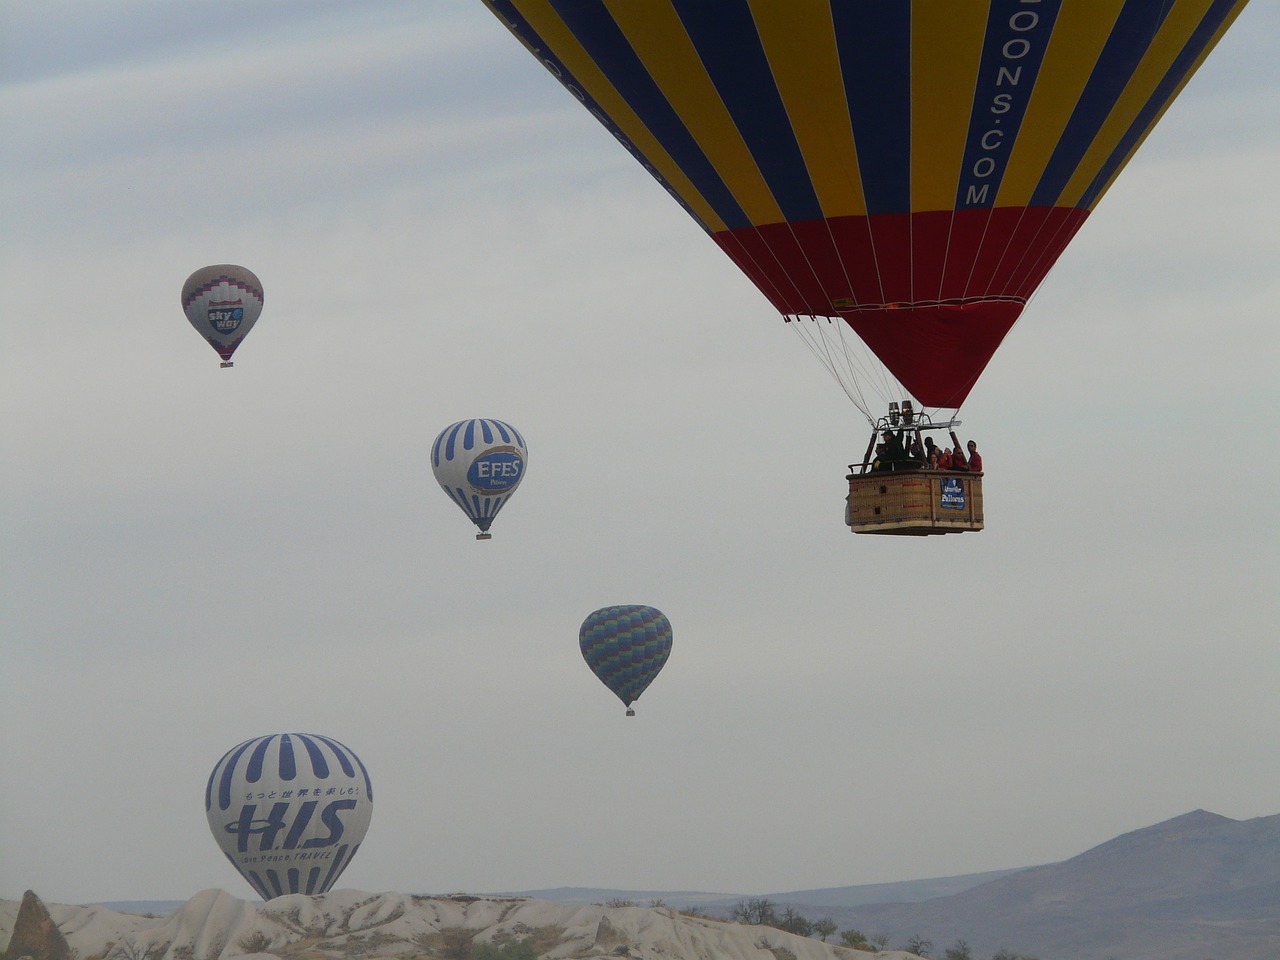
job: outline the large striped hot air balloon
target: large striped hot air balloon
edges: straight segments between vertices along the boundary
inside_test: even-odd
[[[201,268],[193,273],[184,283],[181,294],[182,307],[189,322],[221,357],[221,368],[233,367],[232,356],[257,321],[264,303],[262,284],[254,273],[243,267],[230,264],[219,264]]]
[[[1049,269],[1174,98],[1243,7],[1246,0],[525,0],[485,0],[489,7],[666,188],[821,356],[870,419],[863,388],[875,390],[878,378],[859,375],[858,338],[884,365],[887,400],[913,396],[922,408],[959,408]]]
[[[349,748],[330,738],[311,734],[287,733],[259,737],[234,746],[215,766],[206,787],[205,805],[210,830],[227,859],[264,900],[292,893],[321,894],[328,891],[355,855],[368,829],[373,801],[370,780],[362,762]]]
[[[672,630],[670,622],[661,611],[646,605],[614,605],[595,610],[585,620],[580,629],[580,649],[587,664],[600,681],[620,699],[627,708],[627,716],[635,716],[631,705],[644,692],[666,663],[672,649]]]

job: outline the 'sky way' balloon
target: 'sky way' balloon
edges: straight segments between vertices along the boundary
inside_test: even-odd
[[[672,627],[667,617],[655,608],[645,605],[615,605],[596,610],[587,617],[580,629],[580,649],[588,665],[596,675],[626,706],[628,716],[635,715],[631,705],[644,691],[665,665],[672,647]]]
[[[524,477],[528,454],[523,437],[510,425],[494,419],[469,419],[452,424],[439,434],[432,447],[432,470],[441,487],[481,531],[475,539],[490,539],[489,527],[500,509],[508,501]]]
[[[244,267],[227,264],[206,266],[194,272],[183,285],[181,296],[182,307],[188,320],[219,354],[224,368],[233,366],[232,355],[257,321],[263,306],[262,286],[256,275]]]
[[[369,826],[373,799],[369,777],[361,761],[349,748],[330,738],[311,734],[287,733],[254,738],[233,748],[216,764],[206,787],[205,805],[211,833],[228,860],[264,900],[292,893],[319,894],[327,892],[354,856]]]

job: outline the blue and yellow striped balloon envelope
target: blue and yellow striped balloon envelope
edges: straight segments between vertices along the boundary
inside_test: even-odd
[[[672,628],[668,618],[660,611],[648,605],[615,605],[598,609],[589,615],[580,627],[580,649],[588,665],[596,675],[628,708],[627,716],[635,715],[630,706],[645,690],[665,665],[672,649]]]
[[[841,318],[909,392],[926,406],[958,408],[1044,277],[1131,156],[1242,8],[1247,0],[484,0],[521,41],[664,186],[786,318]]]

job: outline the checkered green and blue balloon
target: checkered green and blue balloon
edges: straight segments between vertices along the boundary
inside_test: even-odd
[[[628,707],[641,695],[665,665],[672,649],[672,627],[666,616],[655,608],[645,605],[615,605],[596,610],[587,617],[580,628],[580,649],[588,665],[600,680]]]

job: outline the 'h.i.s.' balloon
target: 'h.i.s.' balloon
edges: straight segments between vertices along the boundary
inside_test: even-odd
[[[655,608],[645,605],[615,605],[598,609],[589,615],[580,627],[580,650],[589,667],[607,688],[613,692],[627,707],[626,716],[635,716],[631,704],[638,699],[665,665],[672,649],[672,627],[667,617]]]
[[[431,459],[434,476],[442,488],[480,530],[475,539],[482,540],[492,538],[489,529],[494,518],[522,481],[527,463],[528,453],[522,435],[507,423],[491,419],[469,419],[452,424],[439,434],[432,447]]]
[[[327,892],[355,855],[368,829],[373,801],[370,780],[362,763],[350,749],[330,738],[312,734],[288,733],[254,738],[228,751],[214,768],[207,785],[205,803],[210,830],[228,860],[264,900],[288,894],[321,894]]]
[[[232,356],[257,321],[263,306],[262,286],[256,275],[244,267],[227,264],[206,266],[194,272],[182,286],[181,301],[186,317],[199,334],[205,338],[222,359],[220,367],[233,367]]]

